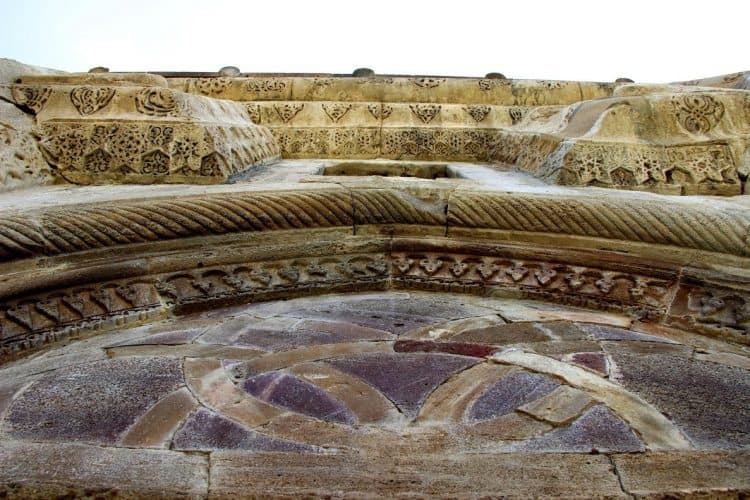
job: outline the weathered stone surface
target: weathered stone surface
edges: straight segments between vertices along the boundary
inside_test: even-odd
[[[711,455],[731,463],[723,478],[680,477],[683,450],[745,448],[750,296],[750,202],[737,194],[747,189],[750,108],[745,74],[679,85],[537,81],[435,77],[246,75],[234,69],[197,76],[119,74],[96,68],[87,74],[13,77],[0,91],[21,131],[35,123],[48,159],[90,178],[194,182],[182,169],[209,167],[212,186],[39,186],[0,195],[0,432],[19,447],[45,441],[62,449],[84,440],[102,447],[85,464],[113,477],[104,483],[90,474],[66,491],[46,489],[70,480],[62,454],[50,451],[49,474],[7,485],[0,496],[206,496],[205,457],[200,492],[135,484],[123,448],[171,448],[170,453],[134,459],[222,456],[235,449],[238,463],[213,466],[215,496],[573,496],[744,495],[738,455]],[[265,159],[264,139],[290,157],[317,157],[240,170]],[[643,479],[658,449],[666,471]],[[630,478],[615,468],[622,453],[629,453]],[[219,474],[230,464],[243,480]],[[109,474],[115,462],[127,471]]]
[[[277,372],[268,372],[247,379],[242,385],[246,391],[262,401],[269,403],[323,420],[351,424],[356,421],[354,415],[340,402],[312,384],[285,373]]]
[[[692,452],[648,454],[644,456],[634,455],[614,455],[613,460],[625,491],[639,498],[741,498],[750,492],[750,480],[747,473],[750,468],[750,453],[744,450],[728,452]]]
[[[469,410],[468,419],[475,421],[484,420],[499,417],[509,413],[523,405],[547,394],[559,386],[559,383],[545,376],[521,371],[517,371],[503,378],[487,389],[474,403]]]
[[[531,402],[518,407],[518,411],[531,415],[537,419],[547,421],[554,425],[559,425],[569,422],[580,415],[585,409],[593,404],[594,400],[584,392],[575,389],[568,386],[562,385],[551,392]]]
[[[0,192],[37,185],[49,184],[53,181],[52,170],[43,157],[37,145],[37,140],[32,136],[33,119],[9,103],[0,100]]]
[[[38,380],[13,402],[7,413],[4,426],[9,435],[20,438],[83,441],[106,443],[113,443],[119,436],[157,401],[183,384],[182,372],[179,361],[168,359],[145,358],[130,358],[102,361],[61,369]]]
[[[381,391],[409,418],[415,417],[428,394],[451,375],[476,363],[476,359],[442,354],[417,354],[405,353],[392,355],[384,354],[375,354],[344,358],[338,358],[328,361],[336,368],[361,378]]]
[[[59,444],[4,440],[0,444],[0,494],[10,498],[68,498],[122,496],[126,498],[204,498],[208,492],[208,458],[197,454],[190,455],[167,450],[147,450],[104,447],[65,443]]]
[[[237,452],[219,452],[211,456],[211,495],[217,498],[234,495],[237,491],[264,494],[272,490],[276,495],[299,496],[339,495],[346,496],[391,496],[430,495],[464,496],[468,493],[477,496],[502,496],[508,498],[528,498],[530,490],[540,497],[624,497],[606,456],[527,455],[462,455],[443,460],[438,457],[392,456],[382,462],[372,461],[348,454],[336,455],[314,455],[306,457],[283,456],[276,454],[248,454]],[[254,477],[252,484],[248,489],[247,477]]]
[[[750,445],[750,371],[739,368],[667,354],[635,352],[626,348],[607,347],[619,371],[618,381],[625,387],[637,393],[667,414],[684,429],[694,443],[702,448],[741,448]]]
[[[228,449],[240,449],[256,451],[271,451],[304,453],[316,451],[313,447],[273,438],[245,428],[234,422],[206,409],[198,409],[176,433],[173,442],[173,448],[179,450],[210,451]]]
[[[126,431],[120,440],[120,444],[129,447],[168,447],[174,433],[185,418],[198,407],[198,403],[187,388],[183,387],[165,397],[153,406]]]
[[[188,95],[164,87],[125,85],[110,82],[94,84],[88,80],[104,78],[97,74],[87,74],[83,77],[66,76],[65,83],[37,79],[13,87],[13,94],[19,104],[27,104],[30,94],[44,92],[48,98],[34,110],[37,121],[36,134],[40,136],[40,145],[46,159],[56,167],[56,172],[68,181],[81,184],[134,183],[156,183],[160,182],[205,184],[223,182],[230,176],[256,164],[278,159],[278,147],[268,131],[251,123],[245,108],[237,104]]]
[[[626,423],[616,416],[603,405],[596,405],[568,426],[550,432],[541,437],[529,440],[517,445],[511,445],[508,449],[518,452],[558,452],[562,451],[575,452],[635,452],[644,450],[643,445]]]

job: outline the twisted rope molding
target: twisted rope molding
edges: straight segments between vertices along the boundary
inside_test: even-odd
[[[689,205],[668,200],[663,201],[554,197],[516,193],[467,192],[432,191],[444,195],[441,201],[425,201],[394,189],[327,190],[215,193],[167,199],[116,201],[103,204],[85,204],[43,209],[0,217],[0,260],[6,261],[44,255],[56,255],[123,245],[202,236],[247,232],[316,228],[351,227],[368,224],[405,224],[494,229],[593,237],[672,246],[750,257],[750,210],[725,206]]]

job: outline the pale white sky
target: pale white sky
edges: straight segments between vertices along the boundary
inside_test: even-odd
[[[223,0],[0,0],[0,57],[71,71],[84,71],[99,65],[122,71],[215,71],[228,64],[249,72],[316,72],[349,73],[357,67],[367,66],[379,73],[481,76],[494,70],[509,77],[611,81],[623,75],[643,82],[666,82],[750,70],[750,0],[676,1],[669,0],[569,1],[516,0],[509,2],[486,0],[370,0],[366,1],[294,0],[235,1]]]

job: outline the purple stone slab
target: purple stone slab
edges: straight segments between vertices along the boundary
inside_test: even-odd
[[[275,351],[288,350],[304,346],[373,340],[389,340],[394,336],[387,332],[350,323],[307,320],[300,323],[297,327],[277,330],[248,328],[238,335],[232,344],[254,346],[267,350]]]
[[[582,323],[577,326],[596,340],[614,340],[612,341],[623,340],[664,343],[674,344],[675,342],[669,339],[641,333],[621,328],[609,326],[593,324],[584,324]]]
[[[535,400],[551,392],[560,385],[557,381],[542,375],[521,371],[516,371],[497,381],[478,397],[469,409],[468,416],[471,421],[477,421],[495,418],[512,412],[518,407]]]
[[[378,389],[387,397],[409,418],[414,418],[429,394],[439,385],[452,375],[477,363],[479,359],[443,354],[412,353],[394,354],[383,353],[362,355],[330,359],[326,361],[339,370],[356,376]]]
[[[191,343],[197,337],[204,333],[207,328],[197,328],[193,329],[184,329],[154,334],[116,344],[112,346],[145,345],[177,345]]]
[[[11,405],[5,420],[6,431],[12,436],[19,438],[75,440],[102,443],[114,443],[120,435],[155,403],[184,384],[180,360],[171,358],[139,357],[135,358],[119,358],[73,366],[54,371],[43,377],[22,393]]]
[[[316,447],[301,443],[279,439],[250,430],[218,414],[204,408],[201,408],[188,418],[173,438],[173,449],[190,451],[237,450],[306,453],[319,451]]]
[[[444,322],[446,318],[440,317],[415,315],[374,310],[361,310],[354,308],[341,309],[337,307],[322,308],[291,311],[287,315],[293,317],[344,322],[393,333],[399,335],[413,329]]]
[[[519,443],[511,447],[512,451],[535,452],[613,452],[639,452],[644,451],[644,446],[627,424],[603,405],[596,405],[566,427],[554,430],[540,437]]]
[[[349,409],[336,399],[318,387],[293,376],[277,371],[261,374],[247,379],[243,385],[244,390],[259,399],[277,406],[327,421],[349,424],[354,424],[356,419]]]
[[[608,363],[606,355],[602,352],[580,352],[574,353],[570,356],[571,361],[576,364],[590,369],[600,373],[603,375],[608,375]]]

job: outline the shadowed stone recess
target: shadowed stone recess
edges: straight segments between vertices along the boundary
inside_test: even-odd
[[[599,452],[636,452],[645,450],[643,445],[624,421],[615,415],[605,405],[597,405],[586,412],[569,426],[552,431],[541,437],[510,446],[510,450],[525,452],[588,452],[595,450]]]
[[[271,437],[247,429],[205,408],[201,408],[193,414],[177,432],[173,440],[173,448],[177,450],[198,450],[202,451],[223,450],[242,450],[288,452],[304,453],[317,451],[316,448],[303,444]]]
[[[10,435],[20,438],[45,439],[66,439],[106,443],[111,443],[155,403],[184,383],[179,360],[164,358],[121,358],[68,367],[53,372],[36,382],[13,402],[6,418],[5,427]]]
[[[470,408],[468,414],[469,419],[473,421],[485,420],[501,416],[510,413],[519,407],[543,396],[551,392],[561,384],[543,375],[534,374],[523,371],[511,373],[511,374],[496,382],[485,391],[474,403]]]
[[[653,404],[677,423],[694,443],[701,447],[735,449],[750,446],[750,372],[740,368],[664,354],[659,355],[629,352],[625,347],[621,348],[610,347],[612,357],[619,370],[618,382],[628,389],[637,393],[647,401]]]
[[[296,377],[278,372],[270,372],[255,376],[246,380],[243,385],[244,390],[261,400],[287,409],[328,421],[350,424],[355,423],[356,418],[342,403],[314,385],[303,381]]]
[[[363,379],[378,389],[387,397],[409,418],[415,417],[429,393],[450,376],[478,362],[474,359],[450,355],[405,353],[392,355],[388,354],[377,354],[348,357],[328,360],[335,368]]]

